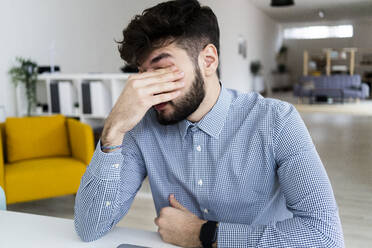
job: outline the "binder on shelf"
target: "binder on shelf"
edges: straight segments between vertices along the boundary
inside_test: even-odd
[[[83,82],[81,86],[82,86],[82,106],[83,114],[92,114],[91,101],[90,87],[90,83],[88,82]]]
[[[104,117],[108,115],[111,109],[111,96],[108,90],[105,85],[102,81],[90,81],[88,82],[83,82],[81,86],[82,86],[82,94],[83,114],[90,114],[96,117]]]
[[[58,83],[59,97],[60,113],[64,115],[73,115],[73,114],[74,93],[72,83],[69,81],[61,81]]]
[[[71,94],[65,94],[64,91],[69,91],[69,89],[65,89],[63,85],[58,85],[62,82],[70,82],[73,91],[72,98],[73,113],[69,117],[76,118],[80,118],[82,122],[86,123],[94,127],[102,126],[113,105],[119,97],[130,75],[126,73],[80,73],[76,74],[64,73],[47,73],[38,76],[37,99],[38,102],[44,104],[42,115],[58,114],[61,113],[69,114],[69,110],[65,108],[70,106],[65,106],[66,102],[72,102],[66,99],[71,99]],[[19,115],[25,115],[27,108],[27,102],[23,96],[25,89],[20,84],[17,88],[17,107]],[[103,91],[97,94],[97,90],[90,90],[91,82],[99,83]],[[102,106],[98,105],[100,101]],[[1,116],[1,107],[0,114]]]
[[[107,116],[110,111],[111,103],[111,99],[109,95],[108,89],[105,86],[103,82],[99,81],[94,81],[90,82],[90,97],[92,113],[95,116]]]
[[[50,85],[51,103],[51,112],[54,113],[60,113],[60,106],[59,95],[59,91],[58,82],[52,82]]]

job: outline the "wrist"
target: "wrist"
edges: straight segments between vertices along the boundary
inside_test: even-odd
[[[112,145],[108,146],[103,145],[102,140],[100,143],[101,152],[102,150],[105,153],[110,153],[120,149],[124,146],[121,145],[111,146]]]
[[[124,134],[119,133],[105,129],[104,128],[100,141],[101,141],[100,146],[101,144],[101,150],[106,153],[114,152],[115,151],[121,149],[123,140]]]
[[[123,133],[115,131],[115,129],[111,128],[104,128],[104,129],[101,136],[101,145],[107,147],[114,146],[118,146],[122,144],[123,138],[125,134],[126,133]]]

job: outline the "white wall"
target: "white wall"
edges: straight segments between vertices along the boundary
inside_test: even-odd
[[[354,36],[351,38],[339,38],[325,39],[303,40],[284,40],[283,43],[289,48],[288,53],[288,64],[294,75],[294,78],[299,78],[303,72],[303,51],[308,50],[312,54],[321,54],[322,48],[338,48],[355,47],[359,49],[356,55],[356,61],[358,62],[361,58],[361,53],[368,51],[372,54],[372,33],[371,29],[372,23],[372,19],[360,19],[360,20],[336,22],[308,23],[303,23],[283,24],[282,28],[291,27],[298,27],[314,25],[337,25],[352,24],[354,28]],[[362,74],[365,68],[357,67],[355,72]],[[372,68],[368,69],[372,71]]]
[[[55,64],[60,65],[63,72],[118,72],[123,63],[119,56],[114,39],[118,40],[122,38],[121,32],[135,14],[140,13],[144,9],[162,1],[156,0],[112,0],[108,1],[92,0],[32,0],[2,0],[0,11],[0,30],[2,30],[0,42],[0,105],[5,105],[8,116],[16,115],[15,96],[15,91],[7,73],[16,56],[28,57],[33,59],[40,65],[45,65],[50,63],[48,48],[55,42]],[[236,0],[229,2],[222,0],[201,0],[202,4],[211,6],[219,19],[221,31],[221,41],[222,79],[224,86],[248,92],[251,88],[251,76],[249,70],[250,61],[258,59],[263,63],[265,75],[275,66],[274,59],[275,50],[279,47],[280,39],[278,25],[246,0]],[[238,55],[238,40],[239,34],[248,39],[248,57],[244,59]]]
[[[263,74],[267,79],[270,72],[276,67],[275,60],[275,54],[281,45],[281,39],[279,25],[254,6],[248,0],[235,0],[231,1],[221,0],[201,0],[202,3],[211,7],[217,16],[219,22],[221,34],[221,75],[222,82],[226,87],[240,90],[246,92],[252,90],[252,76],[250,72],[250,62],[256,60],[260,60],[263,65]],[[238,39],[240,35],[247,39],[247,44],[248,50],[246,60],[238,54]]]
[[[123,63],[119,56],[114,39],[121,39],[123,29],[134,15],[141,12],[144,8],[149,7],[159,1],[149,0],[144,1],[122,0],[112,0],[108,1],[94,0],[16,0],[1,0],[0,17],[1,42],[0,47],[0,105],[5,105],[8,117],[16,114],[14,86],[10,84],[7,72],[13,63],[16,56],[28,57],[33,59],[40,65],[49,64],[49,54],[48,50],[54,41],[56,50],[55,63],[61,66],[62,72],[118,72]]]

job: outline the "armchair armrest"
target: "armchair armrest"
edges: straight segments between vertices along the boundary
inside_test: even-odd
[[[5,191],[5,180],[4,176],[5,172],[4,163],[5,163],[5,159],[3,151],[3,142],[4,138],[2,133],[3,133],[4,124],[2,122],[0,125],[0,187],[2,187]]]
[[[87,165],[89,164],[94,152],[94,141],[93,132],[92,128],[88,125],[80,122],[80,121],[74,119],[68,118],[67,121],[68,132],[72,156]]]
[[[366,83],[362,83],[361,85],[362,97],[363,99],[371,97],[370,96],[370,88],[368,84]]]

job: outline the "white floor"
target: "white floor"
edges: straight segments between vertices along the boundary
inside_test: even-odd
[[[339,114],[309,113],[301,113],[317,148],[331,181],[339,208],[347,247],[359,248],[364,247],[372,247],[372,129],[372,117],[366,116],[345,115]],[[156,226],[152,223],[155,216],[155,211],[151,196],[148,182],[145,181],[128,214],[118,225],[151,230],[156,230]],[[31,202],[27,203],[15,204],[8,206],[9,210],[25,212],[69,218],[73,218],[73,212],[74,196],[63,197]]]

